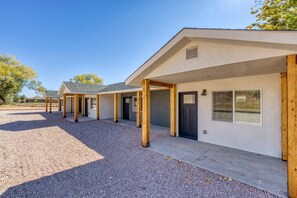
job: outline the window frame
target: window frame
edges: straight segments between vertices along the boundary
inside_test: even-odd
[[[137,106],[135,106],[135,102],[137,102],[137,96],[132,96],[132,112],[137,112]],[[135,101],[136,100],[136,101]]]
[[[90,109],[95,109],[96,109],[96,98],[92,97],[90,99]],[[95,101],[95,104],[94,104],[91,102]],[[94,107],[95,107],[95,108],[94,108]]]
[[[262,88],[245,88],[241,89],[233,89],[233,115],[234,115],[233,119],[233,123],[238,124],[245,125],[262,126],[262,121],[263,109],[262,111],[263,107],[262,108],[263,104],[262,99],[263,101],[262,94]],[[259,90],[260,92],[260,113],[259,118],[260,116],[260,122],[258,123],[248,122],[240,121],[236,121],[235,118],[235,92],[238,91],[252,91],[255,90]]]
[[[137,111],[137,105],[135,108],[135,112],[133,108],[134,108],[134,102],[135,104],[134,99],[135,97],[136,99],[136,103],[137,101],[137,96],[132,96],[132,111],[136,113]],[[140,97],[140,106],[141,104],[140,109],[140,114],[142,111],[142,94]]]
[[[238,88],[234,89],[218,90],[216,90],[212,91],[211,98],[211,121],[216,122],[220,122],[229,123],[235,125],[242,125],[259,126],[263,126],[263,92],[262,88]],[[248,91],[250,90],[259,90],[260,92],[260,122],[258,123],[247,122],[241,121],[236,121],[235,118],[235,101],[236,103],[235,95],[235,91]],[[214,120],[213,117],[214,106],[213,101],[213,93],[215,92],[232,92],[233,105],[232,109],[233,117],[233,121],[229,122],[230,121],[226,121]]]
[[[234,105],[234,94],[233,90],[218,90],[216,91],[212,91],[211,98],[211,120],[215,122],[220,122],[233,123],[234,121],[234,111],[233,113]],[[232,92],[232,121],[220,120],[214,120],[213,116],[214,108],[214,102],[213,104],[214,96],[214,92]]]

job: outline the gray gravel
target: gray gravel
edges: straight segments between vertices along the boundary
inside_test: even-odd
[[[90,148],[94,150],[104,157],[103,159],[58,173],[9,188],[2,196],[5,197],[113,197],[277,197],[269,193],[241,183],[192,166],[143,148],[140,146],[141,140],[141,130],[136,128],[128,127],[102,121],[98,121],[79,123],[73,123],[63,120],[61,113],[50,113],[37,112],[47,119],[46,120],[24,121],[21,124],[16,120],[21,119],[22,115],[36,115],[36,113],[28,111],[22,113],[0,112],[0,120],[4,121],[0,126],[0,141],[1,139],[1,131],[12,131],[15,133],[30,129],[47,127],[52,126],[58,126]]]

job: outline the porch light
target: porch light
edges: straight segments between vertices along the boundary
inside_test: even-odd
[[[203,89],[201,95],[202,96],[206,96],[207,94],[207,90],[205,89]]]

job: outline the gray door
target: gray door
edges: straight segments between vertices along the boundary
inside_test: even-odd
[[[88,117],[88,98],[85,98],[85,116]]]
[[[130,106],[130,97],[123,97],[123,119],[125,120],[129,120],[130,114],[129,110]]]
[[[197,114],[198,114],[197,96],[197,92],[181,92],[183,93],[179,93],[179,136],[182,137],[193,139],[197,140],[198,138],[198,130],[197,132],[198,124],[198,118]]]

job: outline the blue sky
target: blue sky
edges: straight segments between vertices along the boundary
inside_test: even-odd
[[[1,26],[0,37],[0,54],[12,54],[23,63],[37,71],[39,79],[47,89],[58,89],[62,81],[66,81],[78,74],[95,73],[104,79],[104,83],[108,84],[123,81],[180,30],[184,27],[211,28],[221,28],[242,29],[256,20],[250,13],[250,9],[254,4],[254,0],[131,0],[93,0],[25,0],[0,0],[0,22]],[[29,96],[33,96],[35,92],[24,89],[23,93]]]

